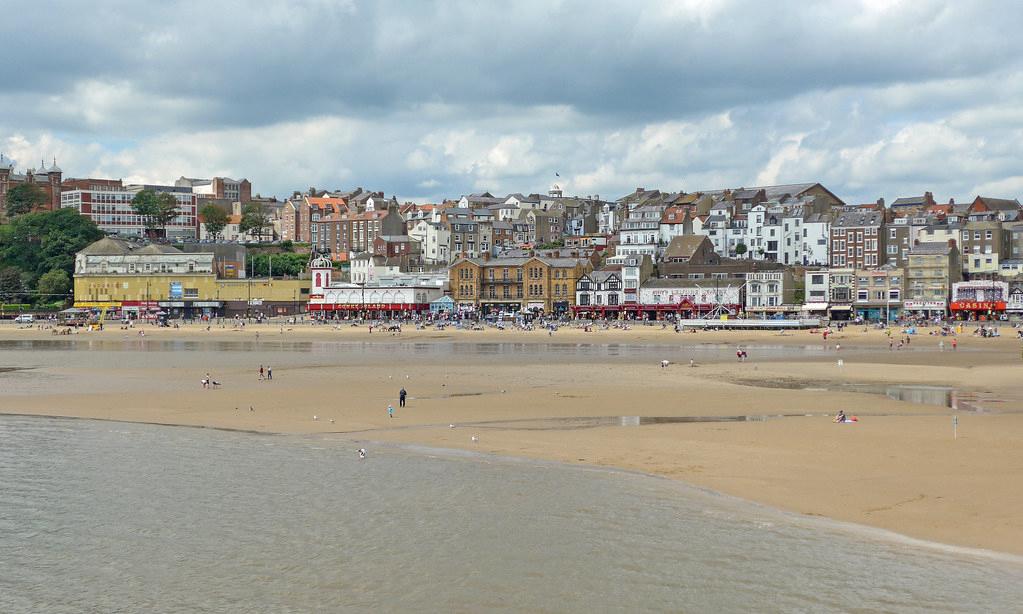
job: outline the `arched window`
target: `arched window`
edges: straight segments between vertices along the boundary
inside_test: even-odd
[[[318,287],[322,287],[321,278],[321,273],[317,272],[316,274],[315,281],[315,285]]]

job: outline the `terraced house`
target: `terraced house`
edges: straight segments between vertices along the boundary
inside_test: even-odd
[[[449,272],[449,284],[453,298],[460,307],[475,309],[485,314],[491,313],[528,311],[536,313],[559,314],[568,312],[575,304],[577,281],[592,270],[592,263],[589,259],[566,258],[559,255],[549,256],[503,257],[491,258],[488,253],[479,258],[461,258],[451,265]]]

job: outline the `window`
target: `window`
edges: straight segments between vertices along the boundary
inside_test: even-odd
[[[197,288],[184,288],[183,293],[184,298],[198,298],[199,292]]]

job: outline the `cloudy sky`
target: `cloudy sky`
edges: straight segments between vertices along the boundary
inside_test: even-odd
[[[511,2],[406,0],[105,1],[4,0],[0,31],[0,150],[23,169],[55,156],[67,176],[119,177],[145,182],[171,182],[180,175],[248,177],[257,192],[285,196],[295,189],[371,187],[405,199],[434,200],[484,190],[496,193],[544,191],[556,180],[570,193],[615,198],[639,186],[677,191],[819,180],[849,203],[934,191],[936,197],[1023,196],[1023,27],[1023,3],[920,0],[753,1],[723,0],[518,0]]]

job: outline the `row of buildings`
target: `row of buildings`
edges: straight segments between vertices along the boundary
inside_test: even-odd
[[[415,272],[405,270],[383,253],[355,261],[349,271],[324,256],[312,258],[307,273],[296,279],[246,279],[244,245],[167,244],[147,243],[107,237],[77,253],[75,263],[75,307],[103,309],[123,317],[140,317],[162,310],[173,317],[287,315],[309,312],[328,318],[364,316],[383,317],[442,311],[478,315],[552,315],[583,318],[619,318],[651,320],[720,317],[817,317],[835,319],[893,320],[904,315],[943,317],[950,313],[962,319],[983,319],[1023,313],[1023,278],[961,280],[954,244],[923,243],[910,250],[907,268],[889,266],[873,269],[830,267],[787,267],[778,263],[720,258],[707,237],[676,237],[669,245],[659,272],[649,255],[608,255],[599,250],[525,250],[498,257],[461,258],[449,267]],[[386,250],[392,242],[378,236],[374,250]],[[361,260],[366,268],[354,267]]]
[[[418,306],[446,297],[457,310],[483,313],[522,312],[587,316],[686,317],[727,314],[766,317],[801,314],[838,318],[888,318],[945,313],[985,318],[1015,311],[1018,282],[1023,274],[1023,218],[1018,200],[978,196],[968,202],[937,202],[932,194],[850,205],[819,183],[745,187],[684,192],[641,188],[610,201],[596,195],[568,196],[555,184],[544,194],[471,194],[434,204],[403,202],[382,192],[364,189],[298,192],[280,202],[253,195],[248,180],[179,178],[174,185],[127,185],[116,179],[64,179],[56,163],[16,174],[10,162],[0,158],[0,181],[7,187],[28,181],[48,186],[49,206],[74,207],[115,238],[143,236],[143,222],[131,209],[131,199],[143,188],[175,195],[181,214],[167,227],[167,238],[199,243],[199,253],[215,253],[221,246],[248,241],[239,228],[242,204],[265,201],[272,224],[267,239],[309,244],[311,266],[302,309],[349,314],[368,305]],[[199,208],[209,201],[229,210],[228,225],[217,237],[205,233]],[[312,263],[331,262],[330,284],[317,285]],[[406,297],[403,290],[382,290],[374,303],[374,288],[428,288]],[[80,288],[90,297],[114,296],[94,286]],[[229,287],[238,280],[223,270],[212,273]],[[89,269],[78,276],[100,275],[102,271]],[[215,298],[198,302],[228,304]]]

